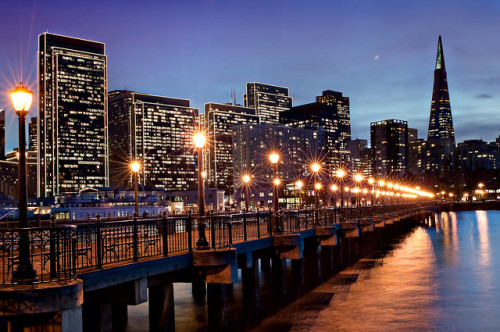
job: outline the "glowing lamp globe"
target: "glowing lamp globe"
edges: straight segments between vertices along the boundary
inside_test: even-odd
[[[340,169],[336,171],[336,176],[340,178],[343,178],[345,174],[345,171],[341,169]]]
[[[279,186],[280,184],[280,180],[278,179],[274,179],[273,182],[275,186]]]
[[[16,113],[28,112],[32,102],[33,97],[33,93],[25,86],[20,81],[20,85],[13,90],[9,91],[10,93],[11,101],[14,109]]]
[[[316,173],[320,170],[321,166],[317,163],[313,163],[311,166],[312,171],[315,173]]]
[[[363,176],[360,174],[356,174],[354,177],[355,181],[358,182],[359,182],[363,180]]]
[[[140,169],[140,163],[137,161],[135,161],[131,163],[131,168],[134,173],[137,173]]]
[[[249,183],[250,181],[250,176],[246,174],[243,176],[243,182],[245,183]]]
[[[204,134],[200,132],[193,134],[193,141],[196,148],[202,148],[204,147],[206,142],[206,138]]]
[[[331,187],[332,192],[333,191],[337,191],[338,189],[338,188],[334,183]]]
[[[369,184],[372,184],[376,181],[372,178],[369,178],[368,181]]]
[[[301,181],[297,181],[295,184],[298,189],[301,189],[303,185],[303,182]]]
[[[274,164],[278,163],[279,159],[279,155],[276,153],[271,153],[269,156],[270,161],[273,165]]]
[[[316,183],[315,186],[316,189],[319,190],[323,187],[322,186],[321,183]]]

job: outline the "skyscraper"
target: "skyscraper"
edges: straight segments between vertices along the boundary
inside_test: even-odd
[[[292,98],[288,96],[288,88],[266,84],[253,82],[251,83],[247,83],[247,91],[244,97],[244,103],[245,107],[254,108],[260,118],[261,123],[279,124],[280,113],[291,109],[292,105]]]
[[[441,36],[439,36],[438,40],[436,61],[434,73],[434,81],[431,105],[428,135],[428,143],[431,150],[430,162],[431,164],[431,171],[442,171],[451,167],[452,155],[455,149],[455,138],[452,117],[445,64]]]
[[[112,186],[126,186],[131,185],[130,161],[135,160],[140,160],[143,166],[139,176],[140,183],[149,187],[161,188],[167,190],[186,190],[196,188],[197,172],[196,156],[193,151],[192,136],[194,129],[198,127],[198,109],[190,108],[190,100],[157,96],[129,91],[111,91],[109,95],[109,115],[110,181]]]
[[[325,145],[320,157],[323,157],[328,168],[334,169],[340,165],[346,166],[350,159],[349,143],[351,138],[350,125],[349,97],[342,97],[342,93],[329,90],[325,90],[321,96],[315,97],[317,102],[293,107],[290,111],[286,111],[280,114],[280,121],[289,126],[316,130],[321,128],[325,133]]]
[[[235,126],[245,124],[259,124],[259,119],[254,108],[250,108],[229,104],[207,103],[205,105],[204,122],[210,143],[207,147],[207,157],[205,161],[207,165],[207,177],[206,181],[208,186],[223,189],[229,194],[233,192],[233,161],[232,148],[233,150],[232,129]]]
[[[39,36],[38,65],[39,108],[37,145],[38,149],[38,177],[37,192],[40,197],[54,196],[76,191],[85,187],[99,187],[108,185],[107,117],[107,62],[104,43],[45,33]]]
[[[341,163],[348,163],[350,155],[349,146],[351,138],[350,113],[350,105],[348,97],[344,97],[342,93],[340,92],[329,90],[323,91],[321,96],[316,97],[317,102],[329,105],[335,107],[338,120],[338,148]]]
[[[372,122],[370,126],[371,137],[372,161],[372,174],[376,176],[391,176],[404,175],[408,169],[408,127],[406,121],[390,119],[376,122]]]
[[[243,172],[248,172],[254,174],[256,183],[271,184],[272,176],[272,169],[269,162],[269,153],[273,151],[278,153],[280,157],[278,168],[278,174],[281,180],[286,182],[295,180],[300,177],[309,172],[308,165],[312,159],[311,157],[317,155],[317,151],[324,146],[325,133],[322,129],[314,130],[289,127],[281,125],[261,124],[257,125],[247,124],[233,127],[233,146],[234,174],[235,178],[240,178]]]

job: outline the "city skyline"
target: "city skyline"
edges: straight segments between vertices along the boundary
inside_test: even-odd
[[[467,139],[482,138],[488,141],[498,138],[500,117],[496,102],[500,79],[496,71],[495,54],[500,45],[493,41],[500,7],[494,1],[464,2],[420,2],[416,4],[395,4],[385,1],[374,4],[367,2],[332,4],[320,1],[305,4],[295,3],[286,4],[254,2],[250,5],[198,1],[199,5],[150,3],[132,10],[130,3],[120,6],[113,2],[105,3],[98,14],[91,3],[69,5],[57,2],[35,3],[29,0],[7,5],[0,15],[5,27],[1,40],[4,50],[0,57],[2,98],[0,108],[6,108],[7,152],[18,145],[12,138],[17,131],[15,119],[6,93],[20,81],[21,55],[25,82],[36,92],[36,38],[48,28],[49,32],[105,42],[108,56],[108,90],[125,89],[191,100],[191,106],[202,110],[205,102],[229,103],[231,89],[235,90],[238,103],[242,104],[246,83],[255,81],[288,87],[295,106],[313,102],[316,95],[327,89],[340,91],[351,98],[352,138],[368,138],[370,121],[396,118],[408,121],[409,126],[418,128],[420,137],[425,137],[431,98],[436,37],[441,34],[446,48],[447,68],[457,143]],[[34,104],[30,116],[38,114],[38,105]],[[153,19],[162,13],[165,17],[160,20]],[[79,12],[78,18],[69,14]],[[131,48],[130,40],[137,40]]]

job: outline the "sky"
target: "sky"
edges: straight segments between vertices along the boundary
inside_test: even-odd
[[[260,82],[288,87],[295,106],[310,103],[326,89],[339,91],[350,98],[352,137],[368,139],[370,122],[391,119],[407,120],[409,126],[419,130],[419,137],[426,138],[428,124],[438,35],[442,35],[452,111],[457,142],[469,139],[495,140],[500,134],[500,37],[500,0],[421,0],[417,1],[379,0],[272,1],[268,0],[240,1],[199,0],[127,1],[8,0],[0,2],[0,107],[7,110],[6,152],[17,146],[17,119],[9,101],[8,90],[14,88],[21,79],[35,92],[37,84],[37,36],[46,31],[105,43],[108,60],[108,90],[125,89],[164,96],[191,99],[191,106],[203,110],[206,102],[229,103],[232,89],[236,92],[236,103],[242,103],[247,82]],[[38,107],[36,101],[30,111],[30,116],[36,116]]]

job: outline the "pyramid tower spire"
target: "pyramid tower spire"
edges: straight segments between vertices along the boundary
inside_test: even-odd
[[[447,80],[447,74],[445,66],[443,49],[441,36],[439,35],[437,49],[436,64],[434,72],[434,81],[429,122],[428,136],[428,140],[431,145],[435,147],[434,152],[436,159],[430,162],[435,165],[435,169],[442,170],[442,166],[443,158],[448,158],[455,149],[455,138],[448,87]]]
[[[439,35],[438,42],[437,51],[436,62],[436,66],[435,68],[436,70],[441,69],[445,70],[445,63],[444,59],[443,50],[442,44],[441,35]]]

